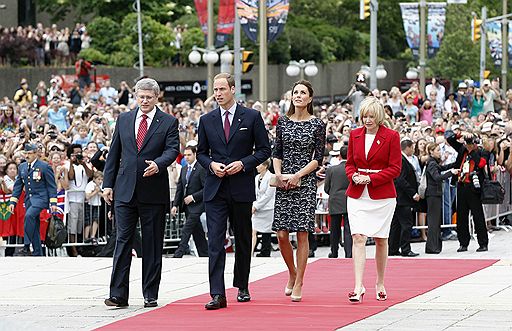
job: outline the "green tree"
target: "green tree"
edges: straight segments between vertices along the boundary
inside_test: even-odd
[[[88,33],[90,34],[92,39],[91,46],[103,53],[108,54],[116,50],[115,43],[119,38],[121,30],[120,24],[108,17],[97,17],[90,22],[87,26]]]

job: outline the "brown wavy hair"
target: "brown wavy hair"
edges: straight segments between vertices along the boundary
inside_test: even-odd
[[[292,88],[292,101],[291,101],[289,109],[286,115],[289,117],[295,113],[295,107],[293,103],[293,94],[294,90],[297,85],[303,85],[307,88],[309,93],[309,97],[313,98],[313,97],[314,93],[314,91],[312,85],[309,81],[305,80],[300,80],[296,82],[295,82]],[[313,99],[312,99],[310,103],[307,106],[307,110],[310,115],[313,115]]]

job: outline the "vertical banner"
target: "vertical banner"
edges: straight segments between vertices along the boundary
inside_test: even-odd
[[[221,47],[225,45],[227,41],[230,34],[232,34],[234,28],[235,14],[235,0],[220,0],[219,3],[218,21],[217,28],[217,32],[215,42],[215,47]]]
[[[258,34],[258,12],[259,0],[236,0],[237,13],[239,17],[241,26],[244,32],[249,39],[255,43],[256,43]]]
[[[194,0],[195,6],[199,21],[202,30],[205,35],[207,34],[207,23],[208,19],[207,0]]]
[[[412,51],[414,58],[418,58],[419,54],[420,37],[419,10],[418,3],[400,3],[401,12],[402,14],[403,24],[407,42],[409,47]]]
[[[428,11],[427,36],[427,52],[429,59],[435,56],[440,47],[441,43],[444,33],[444,29],[446,18],[446,3],[428,3]]]
[[[284,27],[286,23],[289,9],[289,0],[267,0],[267,17],[268,33],[267,38],[269,43],[277,39],[282,32],[284,31]]]
[[[490,22],[486,23],[485,27],[486,35],[487,40],[488,40],[491,58],[493,59],[494,65],[498,67],[501,66],[502,60],[502,50],[501,33],[502,35],[501,28],[502,25],[500,21]]]

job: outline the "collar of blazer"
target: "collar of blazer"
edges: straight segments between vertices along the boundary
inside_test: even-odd
[[[143,143],[141,148],[139,152],[143,150],[149,139],[155,132],[161,123],[162,122],[162,118],[165,114],[155,105],[156,110],[155,114],[151,122],[151,124],[146,135]],[[133,146],[137,151],[137,147],[135,133],[135,126],[136,116],[139,109],[138,107],[129,113],[131,114],[130,125],[131,125],[130,132],[131,139]]]
[[[361,154],[362,152],[363,159],[370,161],[373,156],[375,156],[380,149],[384,144],[387,138],[388,134],[388,129],[383,126],[385,125],[380,125],[372,145],[366,158],[364,154],[365,152],[365,141],[366,127],[362,126],[361,130],[357,130],[354,135],[354,138],[358,140],[353,142],[359,146],[364,147],[358,149]]]
[[[224,133],[223,123],[221,119],[221,110],[219,106],[215,111],[213,117],[214,125],[219,136],[222,141],[227,144],[232,138],[234,134],[238,131],[240,126],[243,121],[245,113],[245,107],[241,106],[242,105],[237,105],[236,107],[234,116],[231,124],[229,137],[228,141],[226,141]]]

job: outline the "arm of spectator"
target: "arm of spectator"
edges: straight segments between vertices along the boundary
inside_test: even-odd
[[[211,95],[211,96],[207,98],[204,102],[204,106],[207,107],[209,107],[215,98],[214,95]]]
[[[60,174],[59,175],[59,183],[62,189],[63,189],[67,190],[69,187],[68,168],[67,170],[66,167],[62,166],[62,169]]]
[[[76,125],[76,122],[72,122],[68,129],[67,130],[65,134],[67,140],[68,137],[69,138],[73,131]]]

